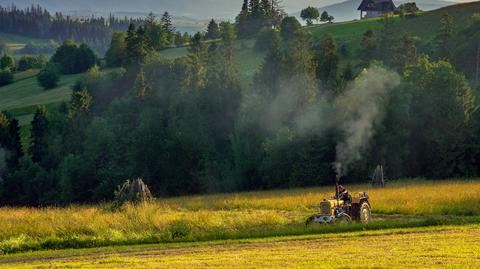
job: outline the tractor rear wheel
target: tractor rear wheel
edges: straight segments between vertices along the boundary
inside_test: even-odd
[[[365,224],[369,223],[371,220],[372,219],[371,214],[371,210],[370,206],[367,202],[363,202],[360,207],[360,221]]]

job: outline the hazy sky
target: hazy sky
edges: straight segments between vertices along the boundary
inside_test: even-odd
[[[52,11],[74,11],[81,10],[95,12],[102,12],[106,13],[123,11],[126,12],[147,12],[151,11],[157,13],[168,11],[174,15],[195,18],[205,19],[213,17],[216,18],[234,18],[239,11],[242,4],[243,0],[0,0],[0,5],[9,5],[13,3],[20,7],[24,7],[33,4],[38,4]],[[342,2],[346,0],[283,0],[283,5],[288,13],[296,12],[308,6],[312,6],[319,7]],[[470,0],[449,0],[459,2],[467,2]]]

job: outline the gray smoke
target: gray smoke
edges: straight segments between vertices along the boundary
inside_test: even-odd
[[[331,104],[331,97],[326,94],[321,95],[317,90],[317,81],[306,76],[295,76],[282,82],[276,94],[267,105],[263,118],[264,126],[267,130],[273,133],[287,126],[294,129],[298,135],[306,135],[314,133],[321,134],[332,125],[333,107]],[[293,125],[289,124],[293,119]]]
[[[244,108],[251,112],[256,108],[256,115],[261,118],[263,123],[262,127],[272,135],[281,130],[290,129],[295,136],[312,135],[322,136],[329,130],[337,129],[341,135],[337,141],[336,152],[337,157],[334,166],[337,173],[342,176],[347,172],[350,164],[361,158],[362,154],[368,145],[373,135],[376,124],[384,120],[385,106],[388,102],[391,91],[400,84],[400,77],[396,73],[377,66],[373,66],[363,71],[354,81],[347,85],[346,90],[340,95],[336,97],[329,95],[327,91],[308,90],[308,85],[317,85],[317,81],[311,80],[304,76],[293,77],[283,82],[273,97],[269,98],[268,104],[263,104],[251,96],[244,99]],[[265,105],[264,114],[257,108]],[[293,135],[290,139],[296,139]]]
[[[348,170],[351,163],[360,159],[374,132],[374,126],[383,120],[385,111],[385,105],[388,101],[391,90],[400,85],[400,77],[395,73],[380,67],[375,66],[363,71],[348,87],[347,91],[335,100],[335,106],[337,127],[344,137],[337,143],[336,152],[337,157],[334,165],[338,175],[344,175]]]

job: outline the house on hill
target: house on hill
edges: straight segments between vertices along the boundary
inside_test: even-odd
[[[372,18],[378,17],[386,15],[391,15],[396,9],[396,7],[392,0],[363,0],[358,8],[359,11],[360,9],[360,17],[361,19]]]

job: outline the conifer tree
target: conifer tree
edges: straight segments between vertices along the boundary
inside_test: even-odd
[[[452,56],[452,51],[453,47],[452,46],[453,33],[454,23],[453,18],[450,14],[446,14],[441,17],[440,22],[440,26],[439,31],[435,39],[436,43],[436,53],[438,58],[445,59],[449,60]]]
[[[141,69],[136,78],[134,86],[135,91],[135,95],[138,100],[145,100],[151,91],[151,88],[146,81],[145,76],[144,70],[142,69]]]
[[[35,113],[33,120],[31,123],[31,127],[30,146],[29,151],[31,158],[34,163],[38,163],[42,161],[43,157],[46,155],[48,148],[48,143],[47,138],[49,129],[49,122],[47,118],[47,112],[45,106],[38,106]]]
[[[205,38],[208,39],[216,39],[220,37],[220,33],[218,24],[216,23],[214,19],[212,19],[209,23],[207,29],[207,33],[205,34]]]
[[[0,112],[0,146],[4,148],[7,152],[6,163],[7,171],[14,171],[18,166],[20,161],[24,154],[22,148],[20,136],[20,128],[18,120],[3,112]]]
[[[319,42],[316,47],[317,74],[317,78],[323,82],[327,84],[329,80],[335,79],[337,74],[338,64],[337,48],[336,43],[333,38],[330,34],[326,34]]]
[[[280,79],[283,74],[282,70],[283,62],[283,57],[281,47],[281,43],[280,39],[275,35],[267,54],[265,57],[263,64],[259,73],[256,78],[257,82],[260,86],[265,96],[275,96],[280,86]]]
[[[206,46],[203,41],[203,37],[201,33],[197,32],[192,38],[190,43],[189,52],[190,53],[189,57],[192,67],[192,82],[195,89],[200,89],[204,88],[205,84],[206,68]]]

